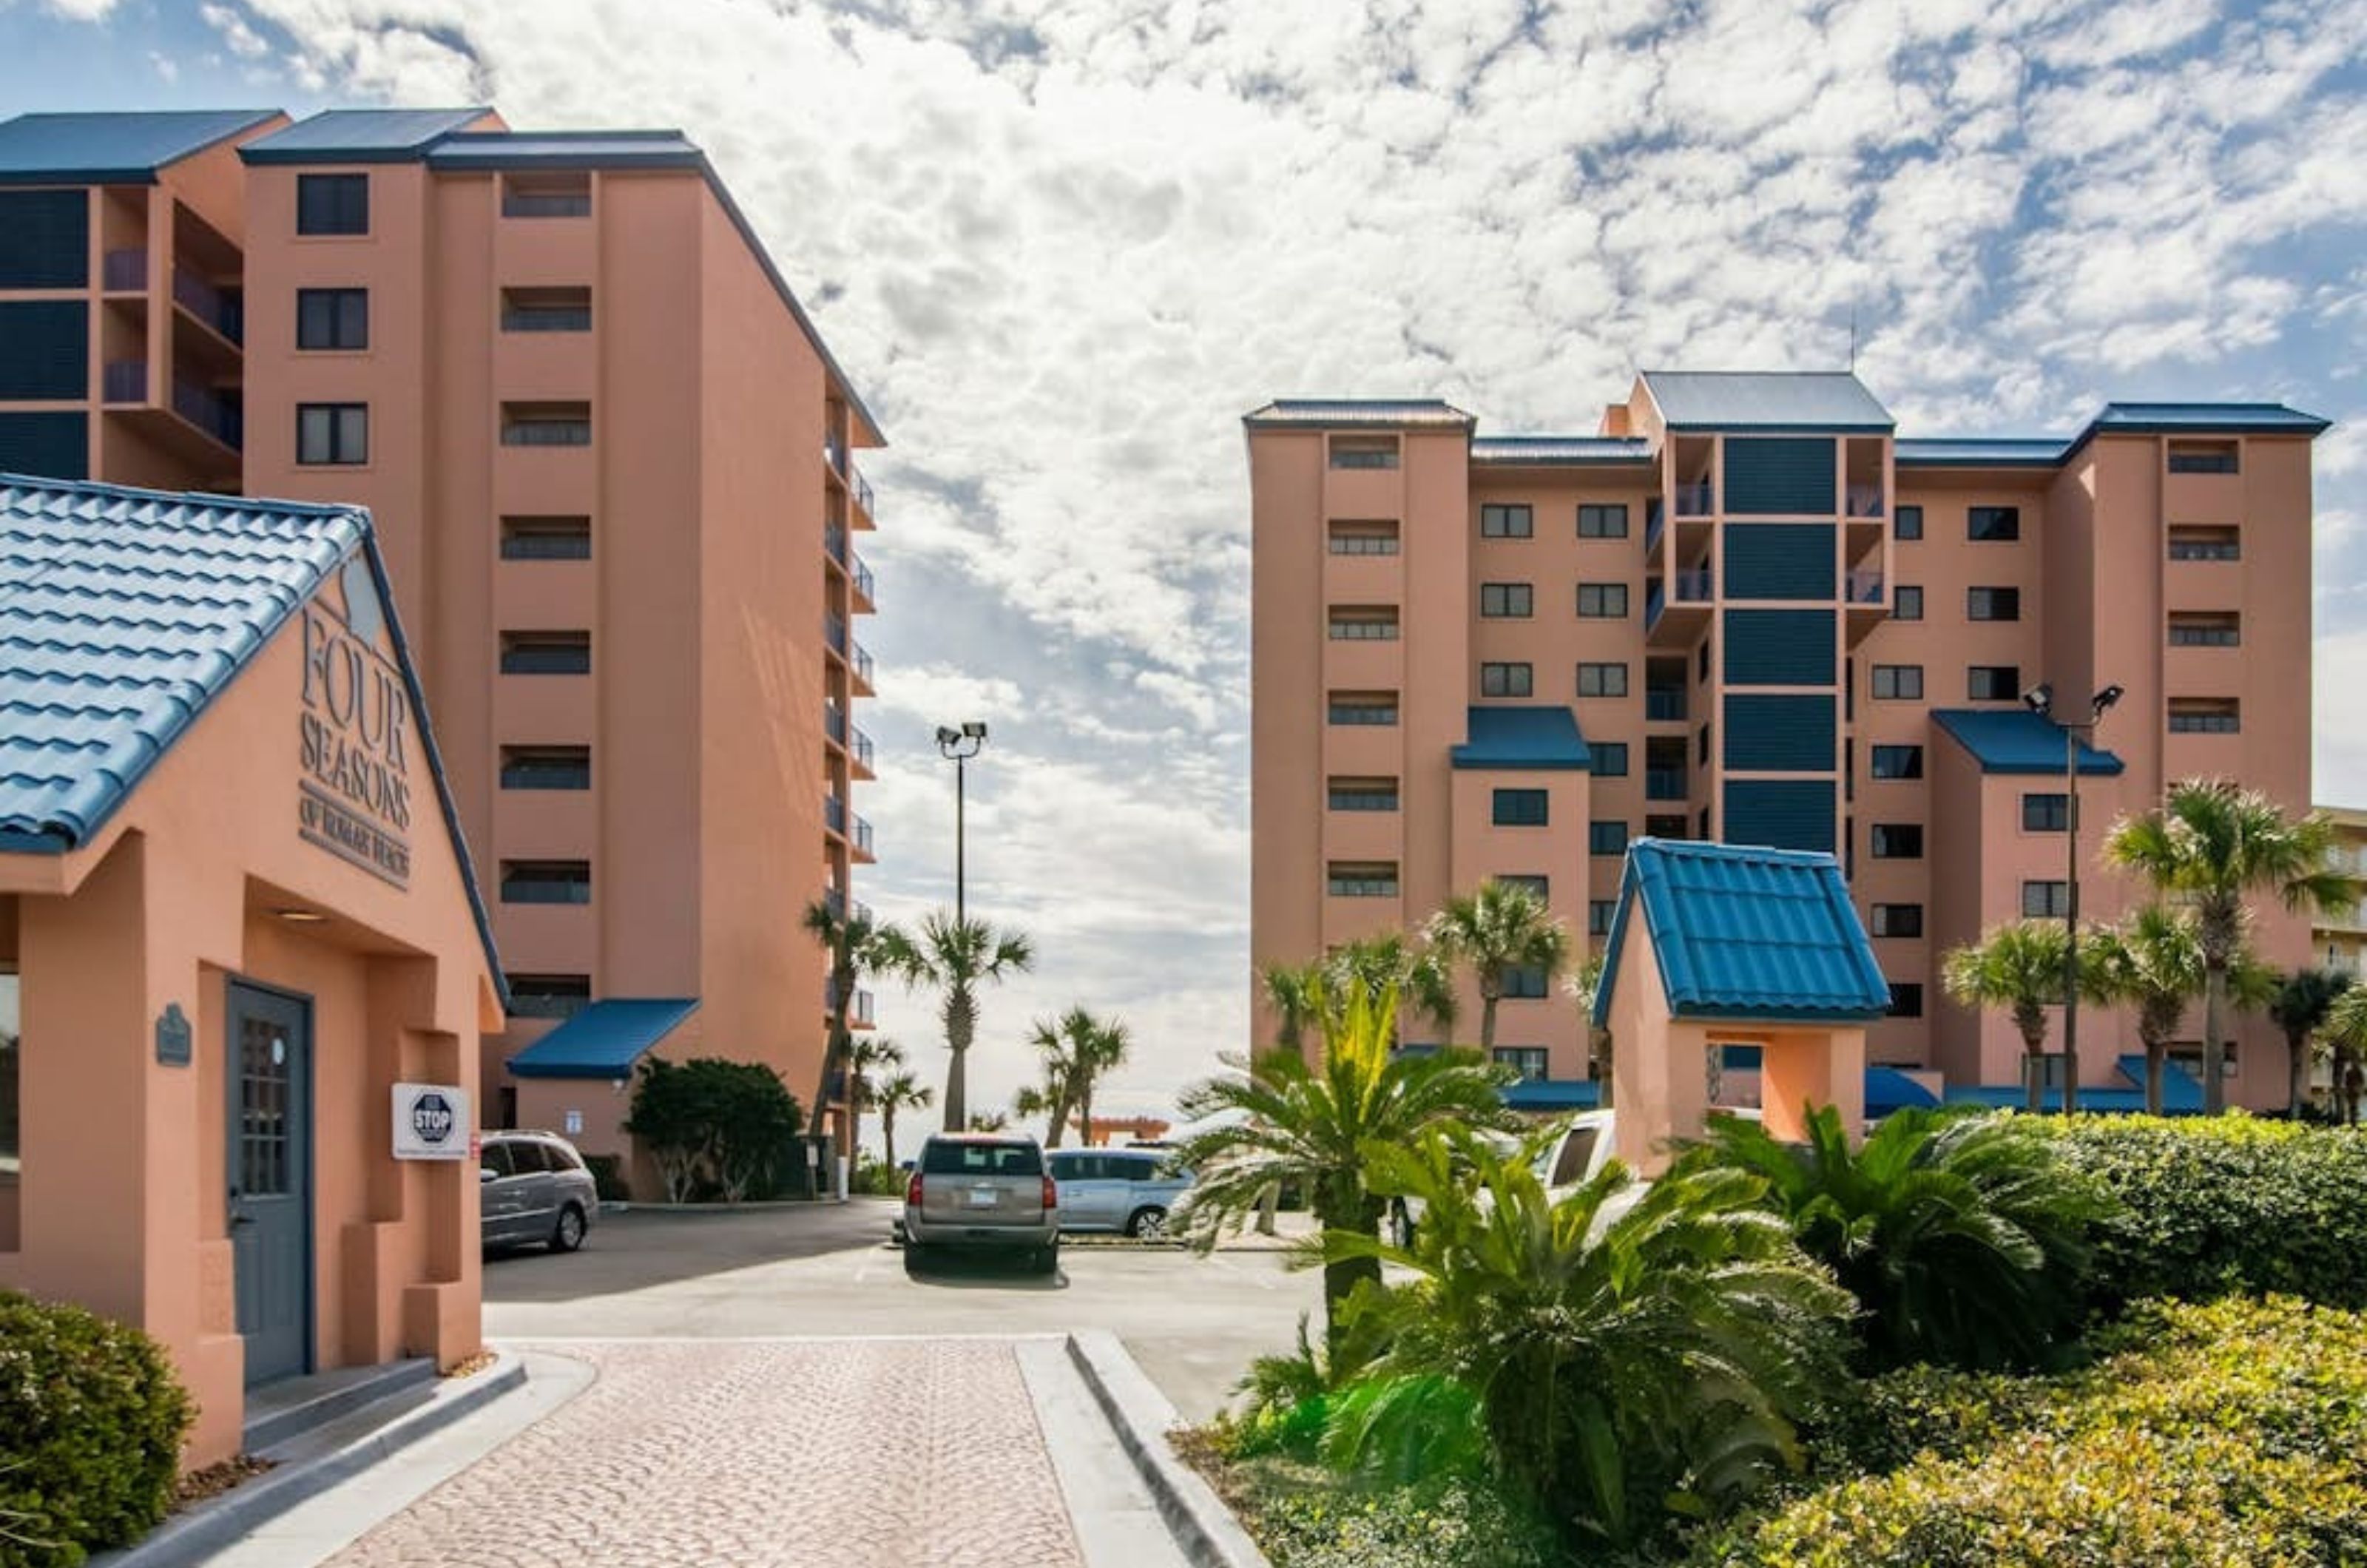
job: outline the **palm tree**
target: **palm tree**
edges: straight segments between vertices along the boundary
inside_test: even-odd
[[[2336,835],[2330,820],[2316,812],[2293,819],[2266,795],[2224,780],[2192,780],[2171,785],[2161,807],[2117,822],[2103,843],[2106,862],[2143,874],[2158,892],[2186,903],[2194,912],[2205,968],[2203,1066],[2205,1111],[2215,1114],[2225,1108],[2222,1071],[2230,1003],[2229,975],[2244,938],[2248,897],[2257,891],[2272,892],[2289,910],[2347,910],[2356,899],[2355,885],[2330,868]]]
[[[901,1069],[907,1065],[904,1050],[891,1039],[866,1035],[851,1042],[846,1054],[846,1103],[848,1108],[850,1149],[859,1145],[860,1120],[866,1106],[875,1103],[879,1082],[892,1069]]]
[[[979,1020],[978,987],[1031,968],[1034,955],[1030,940],[1018,931],[998,931],[983,921],[954,917],[941,910],[925,917],[917,938],[891,928],[882,935],[881,967],[897,972],[909,987],[932,986],[942,990],[941,1014],[950,1055],[943,1109],[945,1131],[957,1132],[967,1126],[966,1064]]]
[[[1020,1107],[1023,1114],[1044,1112],[1051,1118],[1046,1145],[1058,1147],[1071,1119],[1080,1126],[1082,1142],[1092,1144],[1092,1102],[1095,1081],[1124,1062],[1131,1044],[1131,1034],[1121,1021],[1101,1020],[1080,1005],[1053,1020],[1036,1021],[1029,1040],[1045,1055],[1044,1080],[1040,1088],[1021,1091],[1030,1101]]]
[[[999,1133],[1009,1129],[1012,1118],[1011,1113],[998,1111],[971,1112],[966,1128],[972,1133]]]
[[[2008,1012],[2025,1046],[2024,1072],[2030,1111],[2044,1110],[2044,1063],[2047,1031],[2046,1008],[2063,1003],[2068,938],[2064,922],[2045,919],[2027,919],[1994,928],[1978,942],[1945,953],[1942,969],[1942,987],[1956,1002],[1972,1009],[1995,1008]]]
[[[1451,1027],[1458,1011],[1450,961],[1433,945],[1416,947],[1399,931],[1387,931],[1345,942],[1331,950],[1320,967],[1327,993],[1336,1000],[1346,996],[1354,983],[1361,982],[1371,995],[1394,987],[1414,1015],[1427,1020],[1444,1032]]]
[[[1320,1019],[1317,998],[1322,988],[1323,965],[1313,963],[1292,965],[1271,962],[1259,970],[1259,987],[1264,1000],[1276,1018],[1275,1048],[1303,1054],[1304,1038],[1310,1028],[1319,1028]]]
[[[1048,1122],[1045,1143],[1048,1147],[1058,1146],[1065,1114],[1064,1110],[1057,1108],[1052,1096],[1041,1086],[1024,1086],[1014,1093],[1010,1114],[1023,1120],[1040,1115],[1048,1117]],[[993,1131],[1001,1128],[983,1128],[979,1125],[983,1116],[972,1115],[970,1128],[974,1131]]]
[[[872,1101],[879,1111],[884,1145],[886,1168],[891,1171],[898,1168],[895,1153],[895,1122],[900,1111],[924,1109],[934,1099],[934,1090],[919,1083],[911,1071],[899,1071],[879,1083],[873,1091]]]
[[[1182,1141],[1177,1163],[1198,1171],[1196,1185],[1179,1206],[1175,1222],[1200,1250],[1210,1249],[1225,1224],[1251,1214],[1268,1186],[1296,1185],[1308,1193],[1316,1219],[1325,1229],[1376,1237],[1385,1204],[1366,1181],[1367,1160],[1374,1148],[1406,1145],[1424,1128],[1450,1119],[1489,1127],[1509,1124],[1498,1089],[1503,1076],[1470,1052],[1448,1050],[1414,1057],[1393,1053],[1398,997],[1392,990],[1376,996],[1358,986],[1336,1011],[1319,997],[1318,1017],[1325,1021],[1325,1050],[1319,1066],[1288,1049],[1270,1052],[1242,1071],[1192,1086],[1180,1099],[1188,1121],[1226,1120]],[[1342,1325],[1340,1309],[1359,1281],[1379,1282],[1379,1265],[1368,1258],[1327,1259],[1323,1271],[1327,1330],[1335,1339]]]
[[[2090,950],[2099,999],[2135,1007],[2138,1036],[2146,1056],[2145,1102],[2147,1114],[2160,1115],[2163,1108],[2163,1077],[2169,1049],[2191,1004],[2203,994],[2205,976],[2199,936],[2191,915],[2156,904],[2141,908],[2117,928],[2106,928],[2091,934]]]
[[[1570,962],[1572,944],[1567,927],[1548,912],[1543,901],[1524,886],[1491,880],[1483,883],[1476,894],[1452,898],[1428,922],[1431,945],[1450,961],[1470,966],[1482,1000],[1480,1047],[1483,1054],[1493,1053],[1496,1009],[1502,995],[1504,972],[1512,968],[1541,969],[1548,984],[1557,978]]]
[[[2299,1119],[2308,1098],[2308,1071],[2312,1055],[2312,1037],[2326,1024],[2336,1003],[2350,987],[2349,976],[2306,966],[2283,977],[2267,1004],[2267,1011],[2283,1033],[2288,1043],[2290,1076],[2288,1111],[2291,1118]]]
[[[837,907],[827,897],[808,905],[800,924],[824,946],[829,959],[829,1032],[818,1086],[810,1109],[808,1138],[820,1141],[833,1087],[845,1066],[852,1038],[849,1020],[858,980],[865,972],[882,968],[892,940],[901,941],[892,926],[873,923],[868,912],[856,906]],[[851,1134],[847,1144],[849,1160],[855,1156]]]
[[[2360,1097],[2354,1079],[2363,1057],[2367,1057],[2367,987],[2351,987],[2333,1004],[2324,1032],[2333,1046],[2333,1083],[2338,1119],[2346,1126],[2359,1123]]]
[[[1576,1001],[1589,1041],[1590,1076],[1598,1086],[1599,1106],[1603,1109],[1613,1108],[1614,1066],[1610,1031],[1595,1027],[1592,1020],[1596,998],[1606,975],[1605,953],[1591,951],[1564,982],[1564,990]]]

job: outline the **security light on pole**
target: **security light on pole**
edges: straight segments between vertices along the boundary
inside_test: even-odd
[[[2103,716],[2124,695],[2124,686],[2112,683],[2096,692],[2090,700],[2089,716],[2083,723],[2054,718],[2054,694],[2050,683],[2041,682],[2023,694],[2022,701],[2035,716],[2056,721],[2065,736],[2067,790],[2067,950],[2065,980],[2063,1112],[2067,1116],[2077,1111],[2078,1080],[2077,1039],[2079,974],[2078,925],[2079,915],[2078,807],[2079,749],[2083,731],[2091,737]]]

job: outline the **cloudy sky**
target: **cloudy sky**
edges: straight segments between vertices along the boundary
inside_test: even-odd
[[[972,777],[971,907],[1036,936],[1038,972],[988,1001],[971,1100],[995,1104],[1025,1076],[1025,1020],[1079,999],[1132,1023],[1138,1058],[1106,1101],[1156,1111],[1245,1030],[1247,884],[1246,484],[1239,414],[1276,394],[1444,395],[1498,432],[1586,429],[1639,367],[1838,368],[1857,322],[1861,375],[1914,434],[2070,432],[2104,399],[2282,400],[2340,422],[2318,447],[2316,767],[2320,798],[2367,804],[2367,0],[2217,6],[2207,0],[1835,0],[1785,15],[1774,0],[1492,0],[1360,5],[1333,0],[0,0],[10,107],[497,104],[517,127],[679,125],[708,148],[894,442],[869,460],[884,525],[869,543],[885,612],[862,633],[879,660],[881,782],[859,794],[884,855],[864,895],[897,919],[950,898],[951,779],[927,738],[939,721],[986,718],[993,736]],[[883,987],[881,1020],[935,1077],[930,1010]]]

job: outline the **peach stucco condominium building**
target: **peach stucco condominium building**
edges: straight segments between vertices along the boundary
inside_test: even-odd
[[[2066,734],[2022,700],[2044,682],[2073,718],[2108,684],[2124,693],[2078,754],[2082,918],[2112,919],[2137,890],[2093,860],[2106,826],[2190,775],[2235,775],[2299,812],[2310,804],[2311,445],[2327,423],[2278,405],[2110,405],[2074,435],[2008,440],[1899,439],[1890,414],[1852,375],[1644,373],[1588,436],[1493,436],[1445,402],[1277,401],[1246,416],[1253,515],[1253,960],[1293,964],[1374,931],[1408,927],[1485,878],[1525,879],[1572,928],[1601,943],[1631,839],[1708,840],[1835,853],[1893,989],[1891,1013],[1867,1032],[1868,1060],[1920,1092],[2011,1097],[2022,1049],[2007,1021],[1958,1009],[1938,986],[1939,955],[2003,920],[2063,913],[2067,882]],[[1586,1102],[1587,1051],[1579,1010],[1532,975],[1507,975],[1496,1046],[1536,1106]],[[2078,1063],[2090,1104],[2135,1096],[2130,1020],[2085,1010]],[[2281,1103],[2282,1046],[2263,1021],[2246,1019],[2233,1052],[2232,1100]],[[2266,958],[2289,966],[2309,956],[2308,919],[2263,908],[2256,939]]]
[[[776,1066],[803,1100],[816,1089],[828,999],[821,951],[798,926],[814,899],[846,900],[873,848],[852,786],[873,776],[870,743],[851,719],[872,668],[851,627],[874,608],[872,579],[851,540],[873,525],[871,495],[852,457],[884,437],[703,152],[677,132],[515,132],[491,109],[330,111],[293,124],[281,113],[31,115],[0,124],[0,470],[367,506],[407,626],[467,838],[487,886],[514,1003],[512,1028],[483,1045],[484,1119],[564,1130],[591,1152],[621,1149],[622,1082],[642,1053],[719,1054]]]

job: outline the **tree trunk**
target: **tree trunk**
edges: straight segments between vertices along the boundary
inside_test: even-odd
[[[966,1084],[966,1054],[971,1043],[976,1021],[976,1005],[966,986],[956,986],[949,990],[945,1009],[945,1018],[950,1058],[948,1066],[944,1112],[944,1131],[957,1133],[968,1131]]]
[[[899,1168],[895,1160],[894,1139],[894,1121],[895,1111],[892,1104],[884,1104],[882,1110],[882,1129],[885,1155],[884,1159],[885,1168],[891,1173]]]
[[[2203,1060],[2204,1114],[2217,1116],[2225,1111],[2225,1099],[2224,1083],[2225,1022],[2227,974],[2225,961],[2206,961],[2206,976],[2203,1056]]]
[[[1078,1108],[1080,1145],[1089,1148],[1094,1146],[1092,1112],[1093,1089],[1091,1078],[1087,1077],[1079,1095]]]
[[[1483,990],[1480,1040],[1482,1055],[1492,1061],[1498,997]]]
[[[1344,1327],[1343,1306],[1359,1282],[1369,1280],[1377,1287],[1383,1279],[1379,1260],[1369,1258],[1326,1258],[1323,1279],[1327,1348],[1336,1352]],[[1381,1201],[1360,1190],[1353,1202],[1342,1205],[1351,1211],[1343,1215],[1319,1198],[1314,1216],[1319,1228],[1349,1230],[1365,1236],[1378,1238],[1383,1206]]]
[[[1595,1064],[1594,1079],[1598,1086],[1598,1108],[1607,1110],[1614,1108],[1614,1046],[1608,1031],[1591,1031],[1593,1060]]]
[[[2157,1117],[2163,1114],[2164,1089],[2167,1053],[2167,1042],[2146,1039],[2143,1042],[2146,1062],[2145,1101],[2146,1115]]]
[[[2044,1110],[2044,1040],[2025,1040],[2024,1070],[2027,1111],[2033,1114],[2042,1114]]]
[[[2287,1034],[2289,1052],[2289,1119],[2301,1121],[2308,1098],[2309,1036],[2306,1032]]]
[[[817,1088],[809,1118],[808,1137],[817,1140],[822,1136],[831,1079],[835,1066],[844,1056],[852,1043],[847,1023],[854,987],[853,967],[832,967],[833,1003],[831,1026]]]

